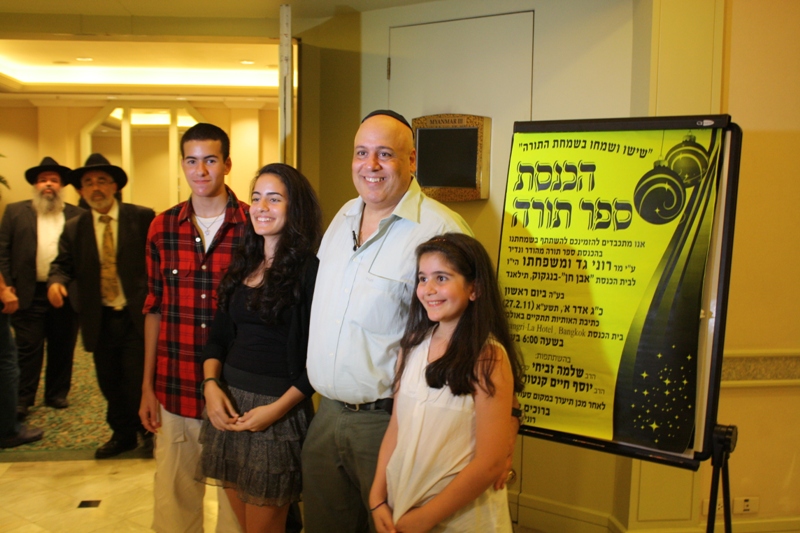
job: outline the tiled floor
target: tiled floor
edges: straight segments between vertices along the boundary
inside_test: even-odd
[[[86,460],[0,463],[0,533],[62,533],[141,532],[150,531],[153,509],[153,495],[152,490],[155,461],[146,459]],[[206,490],[205,519],[206,531],[213,531],[217,512],[216,489]],[[100,502],[96,507],[80,507],[81,502]],[[517,533],[537,533],[525,528],[515,528]]]
[[[78,532],[139,532],[150,531],[153,503],[152,487],[155,461],[142,459],[100,460],[0,463],[0,531],[5,533]],[[207,530],[214,531],[208,525],[216,522],[216,489],[207,491],[205,506]],[[98,507],[78,507],[84,501],[100,501]]]

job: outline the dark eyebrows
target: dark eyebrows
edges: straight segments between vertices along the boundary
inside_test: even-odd
[[[206,161],[210,159],[214,159],[223,160],[222,155],[212,154],[210,155],[199,156],[191,155],[187,155],[182,159],[187,160],[201,160]]]
[[[447,271],[435,271],[428,273],[427,274],[420,270],[417,275],[424,275],[433,276],[440,275],[451,276],[453,272]]]

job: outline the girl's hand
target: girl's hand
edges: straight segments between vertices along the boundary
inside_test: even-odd
[[[429,523],[423,506],[419,507],[413,508],[404,514],[398,521],[395,526],[398,533],[423,533],[431,530],[436,524],[434,523]]]
[[[396,530],[392,520],[392,509],[386,504],[385,504],[372,511],[372,516],[376,529],[380,533],[396,533]]]
[[[506,485],[511,474],[512,468],[513,456],[516,439],[521,425],[521,420],[515,416],[512,416],[511,430],[509,448],[508,454],[506,460],[505,468],[500,477],[494,482],[494,490],[502,490]],[[515,394],[514,396],[512,406],[516,409],[520,409],[520,404]]]
[[[254,408],[239,417],[235,425],[232,429],[234,431],[248,431],[255,432],[262,431],[269,427],[282,417],[283,413],[279,412],[274,403]]]
[[[212,425],[217,429],[223,431],[229,431],[235,429],[235,424],[239,417],[230,400],[221,388],[213,380],[205,383],[203,392],[205,398],[207,415]]]

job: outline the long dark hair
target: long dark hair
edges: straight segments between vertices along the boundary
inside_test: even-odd
[[[477,299],[469,302],[456,327],[443,356],[426,367],[426,381],[430,387],[439,388],[447,385],[455,395],[474,394],[478,385],[492,397],[495,391],[491,377],[496,357],[481,356],[485,349],[490,335],[505,349],[511,365],[515,393],[522,390],[522,370],[518,355],[510,336],[505,312],[490,258],[482,245],[475,239],[467,235],[456,233],[448,233],[433,238],[416,248],[417,269],[422,256],[429,253],[440,253],[453,269],[464,277],[468,283],[473,283]],[[430,320],[424,307],[415,294],[410,305],[410,312],[401,346],[404,355],[424,340],[430,329],[435,323]],[[403,356],[395,378],[395,388],[399,383],[407,360]]]
[[[251,183],[251,194],[259,177],[265,174],[272,174],[279,178],[288,191],[286,221],[277,244],[274,257],[270,267],[265,271],[262,281],[251,294],[247,303],[248,309],[258,310],[260,317],[270,324],[276,323],[281,311],[297,302],[300,298],[304,264],[317,251],[322,235],[322,213],[316,194],[305,176],[291,166],[280,163],[273,163],[260,168]],[[220,309],[227,310],[235,288],[263,265],[265,259],[264,246],[264,237],[255,233],[252,223],[248,222],[243,240],[235,252],[227,272],[222,279],[217,292]]]

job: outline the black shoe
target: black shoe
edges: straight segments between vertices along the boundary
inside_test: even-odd
[[[25,420],[26,419],[28,415],[29,407],[25,405],[19,404],[17,406],[17,420],[21,422]]]
[[[57,409],[66,409],[69,405],[69,401],[65,398],[53,398],[55,399],[46,400],[45,403],[46,406]]]
[[[95,459],[105,459],[114,457],[128,451],[133,450],[139,445],[135,437],[131,440],[120,440],[114,437],[113,436],[110,440],[98,448],[95,453]]]
[[[11,448],[43,439],[43,430],[39,428],[27,427],[24,424],[16,435],[0,439],[0,448]]]

